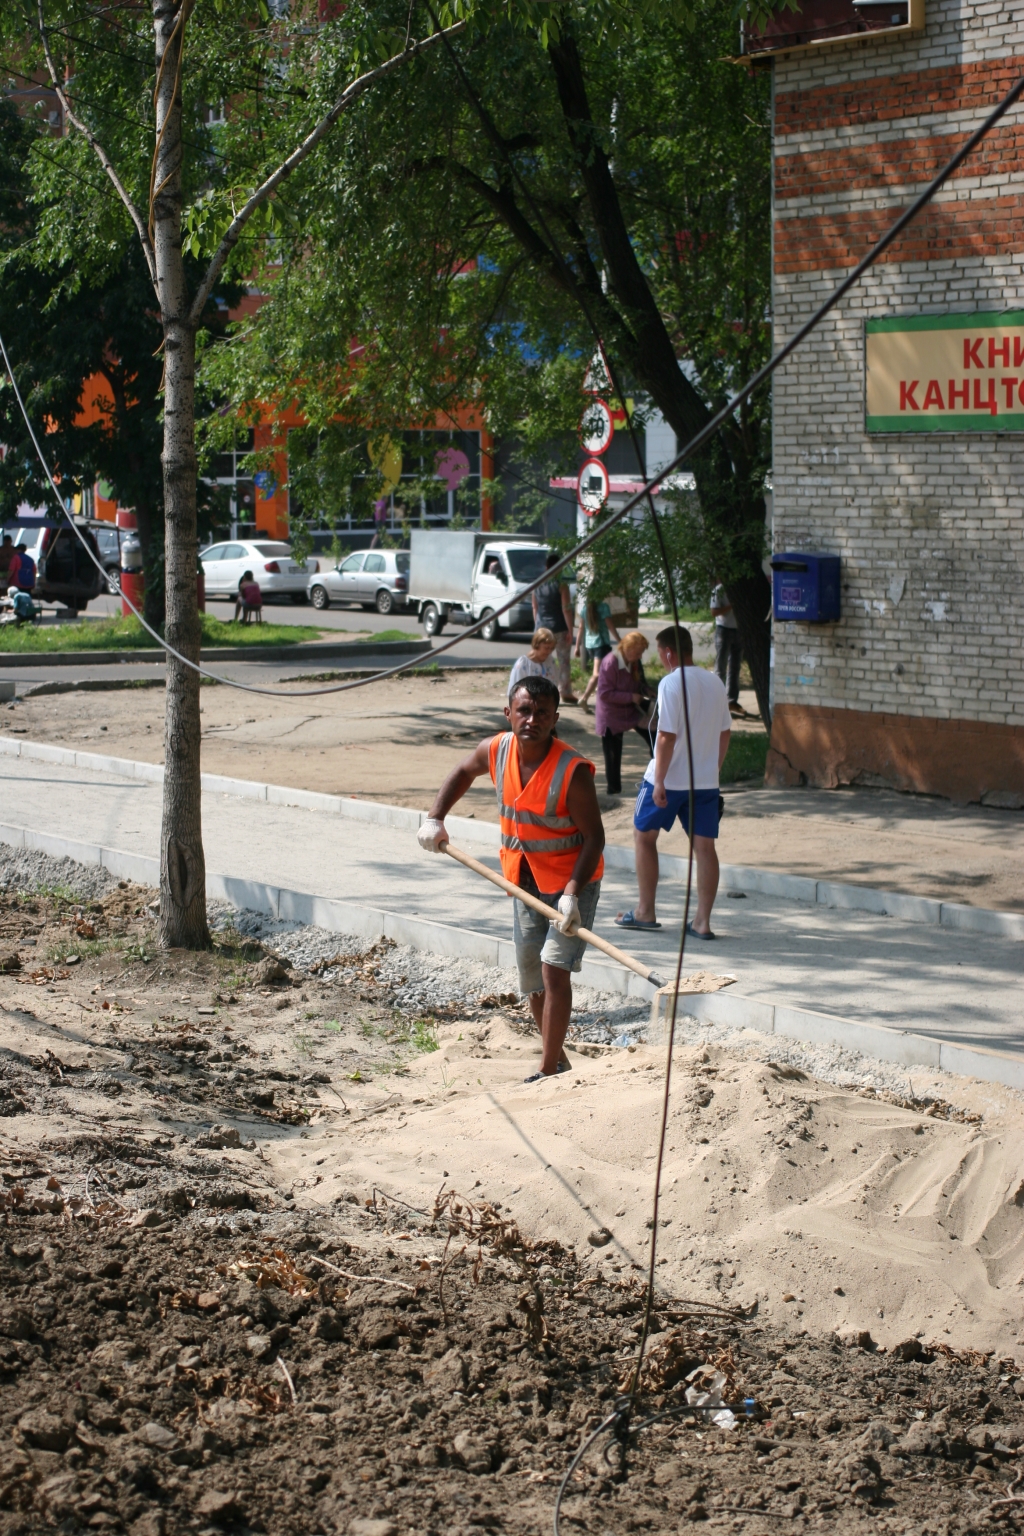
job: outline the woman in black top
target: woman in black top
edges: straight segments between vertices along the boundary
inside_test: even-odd
[[[571,675],[571,652],[574,634],[574,616],[569,586],[560,576],[542,584],[532,595],[532,603],[535,627],[545,627],[555,635],[555,654],[558,665],[559,692],[563,703],[575,705],[578,701],[572,692]],[[559,557],[552,552],[546,559],[546,570],[557,564]]]

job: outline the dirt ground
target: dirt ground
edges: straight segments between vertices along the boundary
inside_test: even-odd
[[[186,1532],[326,1536],[517,1536],[550,1530],[555,1492],[576,1450],[610,1412],[637,1356],[652,1147],[628,1151],[644,1190],[623,1200],[621,1234],[574,1224],[509,1190],[512,1165],[482,1171],[492,1085],[508,1084],[536,1049],[513,996],[489,996],[417,1019],[397,1009],[383,948],[351,943],[302,971],[228,928],[208,955],[156,951],[149,891],[123,885],[97,900],[19,890],[0,897],[0,1532],[180,1536]],[[668,1141],[696,1165],[679,1210],[665,1204],[663,1247],[681,1249],[670,1218],[692,1217],[719,1247],[679,1285],[672,1265],[658,1293],[645,1376],[629,1436],[599,1437],[567,1488],[561,1530],[601,1533],[805,1529],[967,1534],[1018,1523],[1024,1389],[1005,1324],[1019,1321],[1021,1107],[948,1077],[962,1104],[924,1097],[909,1105],[831,1088],[790,1067],[762,1063],[748,1082],[734,1052],[697,1048],[680,1054],[684,1100]],[[556,1111],[556,1138],[581,1134],[566,1106],[615,1102],[633,1126],[641,1094],[650,1131],[659,1096],[652,1053],[591,1050],[520,1119],[536,1144],[545,1109]],[[946,1324],[876,1321],[895,1255],[930,1268],[928,1313],[948,1254],[914,1227],[884,1236],[900,1215],[917,1211],[990,1267]],[[773,1283],[752,1296],[727,1256],[728,1214],[748,1206],[786,1222]],[[817,1241],[816,1216],[844,1206],[863,1229],[840,1267]],[[802,1302],[824,1285],[857,1322],[845,1330],[809,1326]],[[832,1193],[804,1208],[812,1163],[827,1168],[831,1140]],[[597,1171],[623,1132],[608,1124],[589,1131]],[[745,1136],[750,1167],[729,1166],[728,1137]],[[698,1218],[699,1166],[714,1182]]]
[[[502,725],[504,672],[451,672],[394,679],[352,693],[297,700],[259,698],[212,686],[203,689],[203,764],[206,771],[338,794],[349,794],[425,809],[458,756]],[[869,790],[768,790],[753,784],[729,792],[718,850],[724,861],[885,888],[987,907],[1024,910],[1020,871],[1024,848],[1024,814],[968,808]],[[162,759],[163,690],[158,688],[34,697],[0,712],[0,732],[149,761]],[[647,760],[640,738],[631,734],[624,743],[624,798],[603,804],[608,838],[621,844],[631,841],[632,798]],[[591,714],[565,707],[559,729],[599,764],[598,785],[603,786],[603,764]],[[492,789],[480,782],[463,802],[467,812],[488,820],[497,818]],[[660,840],[666,852],[684,853],[685,842],[678,828]],[[735,731],[761,731],[759,721],[736,721]],[[752,694],[741,700],[754,709]]]

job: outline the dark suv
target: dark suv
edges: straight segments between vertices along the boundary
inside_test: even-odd
[[[103,563],[95,538],[88,528],[80,526],[78,530],[49,519],[24,519],[4,526],[2,534],[10,534],[15,545],[25,548],[36,564],[36,582],[32,594],[37,601],[63,604],[71,611],[82,611],[107,588],[106,575],[89,557],[78,536],[79,532],[102,567]]]

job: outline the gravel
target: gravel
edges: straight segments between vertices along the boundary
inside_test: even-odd
[[[794,1066],[823,1082],[847,1088],[873,1088],[915,1098],[908,1069],[833,1044],[812,1045],[679,1014],[676,1023],[676,1041],[681,1047],[716,1045],[751,1054],[757,1059]],[[376,975],[395,1009],[414,1016],[455,1006],[476,1006],[481,999],[517,995],[517,973],[472,961],[438,956],[396,944],[378,955]],[[232,927],[247,937],[258,938],[302,971],[340,954],[356,960],[380,946],[361,939],[221,905],[210,910],[212,927]],[[650,1035],[648,1005],[574,983],[574,1004],[569,1040],[627,1047],[640,1043],[661,1044],[665,1026]],[[355,978],[357,968],[340,964],[326,973],[342,982]]]
[[[342,982],[353,979],[364,956],[374,951],[377,978],[395,1009],[412,1017],[459,1007],[474,1008],[484,999],[506,999],[518,994],[516,973],[469,960],[438,956],[403,945],[385,945],[212,902],[208,905],[212,930],[233,929],[245,937],[259,939],[303,972],[336,957],[345,957],[325,974]],[[864,1087],[915,1097],[908,1069],[833,1044],[812,1046],[777,1036],[766,1036],[682,1014],[677,1018],[676,1039],[681,1046],[720,1045],[754,1054],[759,1059],[794,1066],[820,1080],[839,1087]],[[101,899],[120,884],[115,877],[100,867],[0,843],[0,890],[66,890],[83,899]],[[624,1046],[648,1041],[648,1007],[639,1001],[576,984],[570,1040]]]
[[[66,891],[83,899],[100,899],[118,887],[119,881],[99,865],[84,865],[66,857],[55,858],[38,851],[22,849],[0,842],[0,890],[21,890],[27,892],[50,891]]]

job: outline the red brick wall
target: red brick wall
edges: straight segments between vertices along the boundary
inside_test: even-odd
[[[780,91],[775,98],[775,131],[777,140],[791,133],[807,133],[826,123],[833,128],[893,121],[926,113],[968,111],[977,113],[980,118],[985,108],[994,106],[1024,70],[1024,56],[1018,55],[969,65],[917,70],[813,89]]]

